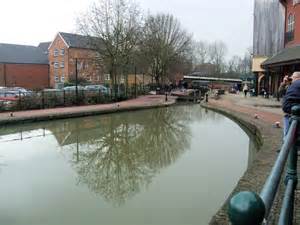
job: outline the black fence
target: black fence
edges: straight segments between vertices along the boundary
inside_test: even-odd
[[[128,88],[115,87],[114,89],[108,89],[106,92],[101,89],[97,90],[84,90],[80,89],[74,90],[51,90],[23,92],[21,91],[7,91],[9,92],[1,91],[0,94],[0,112],[39,109],[74,106],[100,104],[109,103],[135,98],[138,96],[143,95],[149,92],[149,87],[139,85],[135,86],[132,86]]]

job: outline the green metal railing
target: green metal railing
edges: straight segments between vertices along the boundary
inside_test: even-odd
[[[278,223],[280,225],[293,225],[294,198],[294,194],[297,184],[298,179],[297,176],[297,165],[298,149],[300,145],[300,105],[292,107],[292,112],[289,129],[277,159],[267,180],[260,194],[259,195],[254,192],[247,191],[238,193],[230,199],[228,211],[228,215],[232,225],[260,225],[268,221],[269,216],[281,179],[283,173],[285,169],[286,162],[288,161],[287,165],[285,181],[286,188],[285,191]]]

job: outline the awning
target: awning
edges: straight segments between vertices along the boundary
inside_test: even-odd
[[[295,47],[291,47],[285,48],[282,50],[277,54],[268,59],[264,62],[262,63],[262,67],[265,68],[278,66],[289,65],[300,63],[300,46],[293,46]]]

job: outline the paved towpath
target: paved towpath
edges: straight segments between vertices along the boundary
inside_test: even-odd
[[[260,97],[245,97],[242,95],[228,94],[221,97],[221,100],[216,100],[210,99],[210,105],[212,105],[228,109],[235,111],[239,113],[247,114],[248,116],[253,117],[257,114],[258,120],[262,120],[270,124],[273,124],[278,121],[278,122],[282,123],[283,113],[281,109],[281,102],[276,101],[272,99],[267,99]]]
[[[227,94],[222,96],[219,100],[209,99],[209,103],[203,106],[220,111],[238,121],[242,121],[246,127],[250,129],[253,133],[260,134],[254,136],[259,136],[261,140],[261,145],[260,150],[256,155],[255,160],[249,165],[247,170],[240,180],[229,198],[237,192],[250,190],[259,193],[263,186],[277,157],[278,153],[276,152],[280,147],[282,143],[282,129],[274,127],[275,122],[279,121],[282,128],[282,122],[283,113],[281,109],[281,103],[272,99],[266,99],[259,97],[248,97],[246,98],[242,95]],[[225,225],[230,224],[228,218],[227,213],[228,201],[223,206],[211,220],[209,225]],[[281,184],[279,190],[277,197],[278,197],[274,202],[274,206],[271,213],[270,224],[277,224],[277,221],[281,206],[281,200],[283,196],[284,188],[284,184]],[[295,210],[296,220],[294,224],[299,224],[300,218],[299,206],[300,204],[300,192],[296,191],[296,205]],[[258,114],[258,118],[254,117]]]
[[[13,112],[13,117],[10,112],[4,112],[0,113],[0,125],[12,124],[22,122],[29,122],[46,120],[67,118],[84,116],[101,114],[142,109],[150,108],[168,106],[176,103],[176,97],[168,96],[168,101],[165,101],[165,95],[147,95],[145,96],[141,96],[135,99],[114,103],[107,104],[91,105],[85,106],[67,107],[47,109],[22,111]]]

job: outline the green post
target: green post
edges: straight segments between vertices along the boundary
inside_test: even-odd
[[[229,218],[232,224],[233,225],[258,225],[262,224],[265,214],[265,207],[263,202],[259,195],[253,192],[249,192],[245,191],[246,192],[241,192],[232,197],[229,204],[228,212]]]

